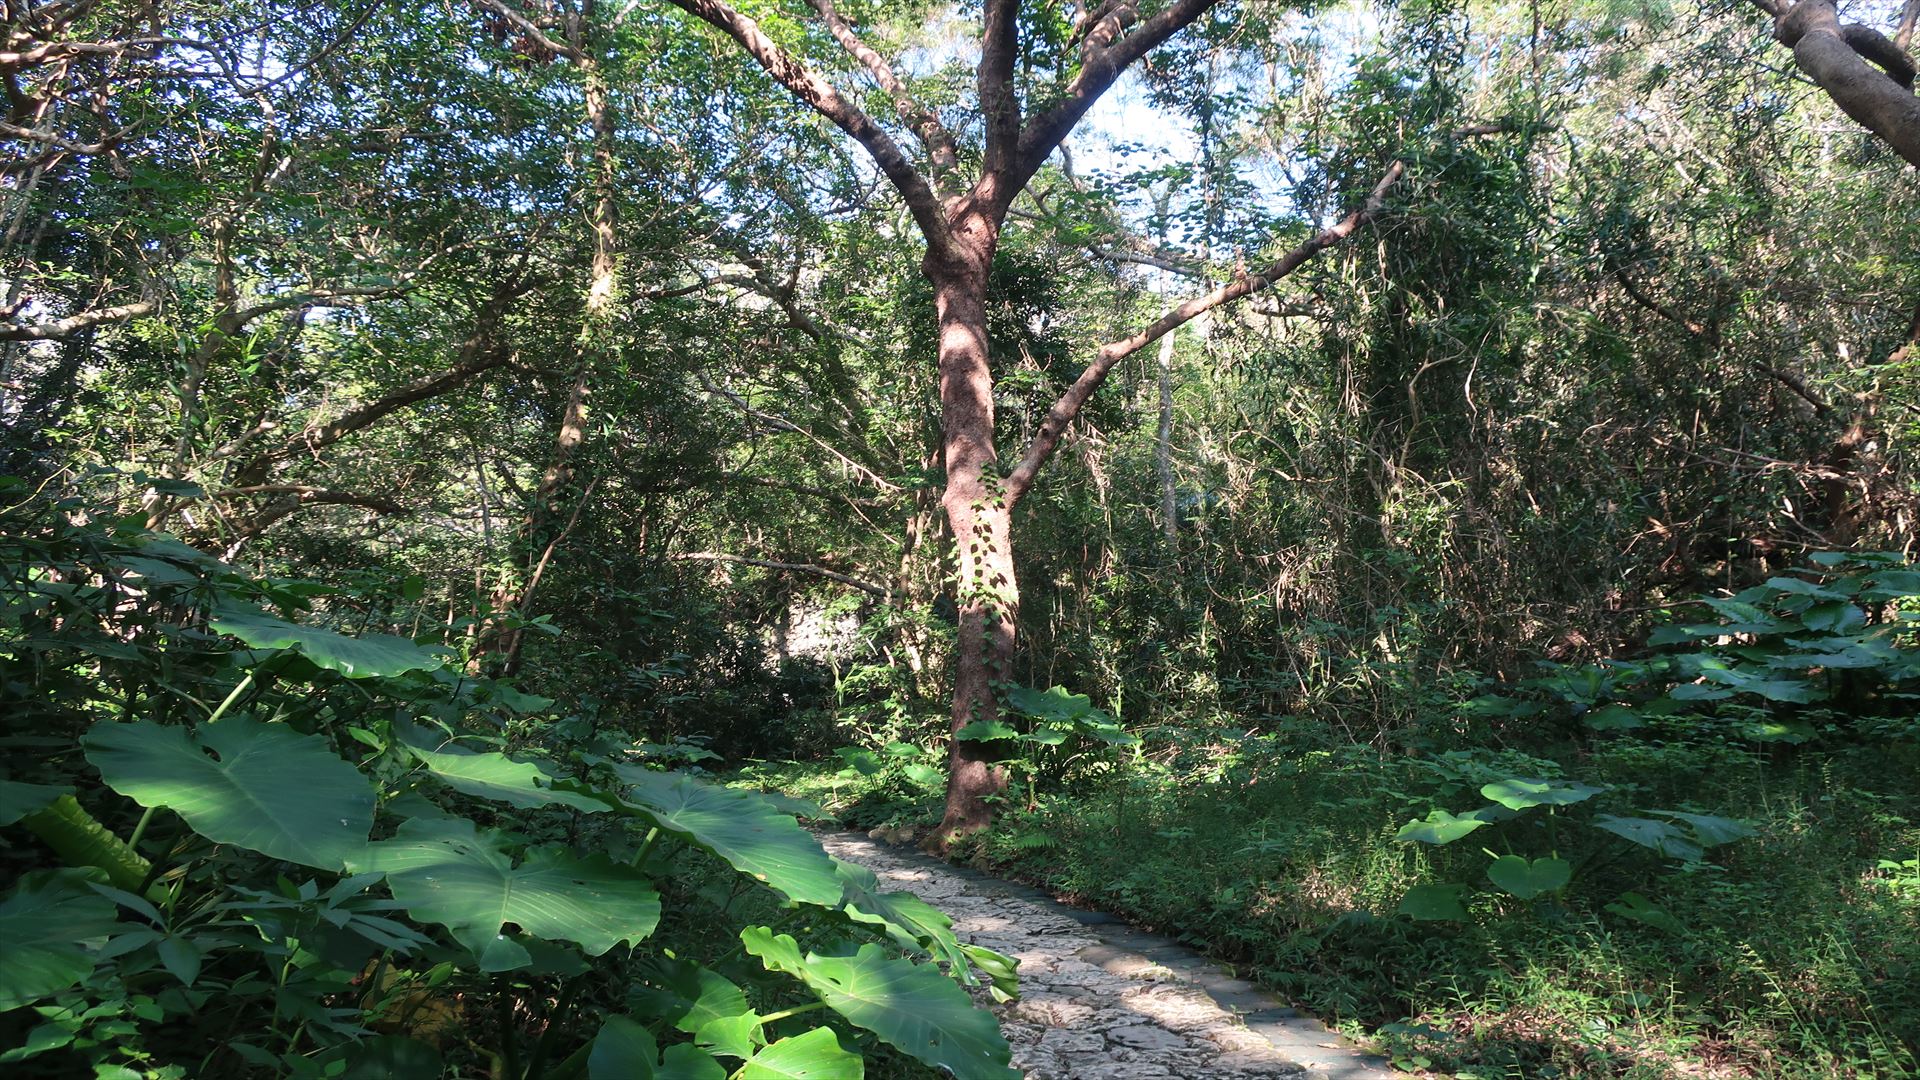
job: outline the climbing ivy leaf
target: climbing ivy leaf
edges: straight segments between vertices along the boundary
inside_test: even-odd
[[[335,754],[325,739],[300,734],[286,725],[264,723],[243,715],[205,726],[191,737],[185,728],[144,722],[96,724],[83,739],[87,757],[111,788],[144,806],[172,809],[203,837],[305,865],[336,871],[363,850],[373,822],[374,792],[361,772]]]

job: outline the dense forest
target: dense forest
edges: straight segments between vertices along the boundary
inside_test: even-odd
[[[439,0],[6,0],[0,196],[0,1071],[13,1078],[488,1077],[494,1080],[1043,1077],[1009,1049],[1021,964],[819,840],[851,828],[1178,938],[1414,1074],[1467,1078],[1920,1076],[1920,394],[1920,0],[963,0]],[[1205,1077],[1142,1058],[1087,1077]]]

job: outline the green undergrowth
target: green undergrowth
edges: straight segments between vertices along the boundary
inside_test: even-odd
[[[1513,753],[1385,756],[1359,747],[1326,749],[1246,736],[1152,755],[1040,800],[1037,810],[1010,809],[966,857],[1202,947],[1314,1013],[1374,1040],[1404,1067],[1478,1078],[1703,1075],[1805,1077],[1914,1075],[1920,1027],[1920,873],[1899,864],[1920,852],[1920,761],[1910,745],[1882,745],[1783,760],[1741,745],[1664,745],[1625,738],[1550,759]],[[1576,870],[1565,889],[1526,902],[1486,886],[1487,857],[1534,842],[1527,829],[1439,848],[1395,838],[1399,829],[1459,786],[1457,775],[1478,769],[1576,778],[1606,791],[1534,826]],[[930,820],[938,808],[902,779],[793,765],[758,767],[754,781],[820,799],[857,828]],[[1575,815],[1626,814],[1650,805],[1742,817],[1755,834],[1687,862],[1575,823]],[[1471,881],[1464,920],[1415,920],[1398,912],[1416,886]]]

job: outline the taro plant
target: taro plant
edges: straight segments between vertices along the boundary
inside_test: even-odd
[[[1140,745],[1140,738],[1124,730],[1108,713],[1094,706],[1089,698],[1057,686],[1042,690],[1009,683],[1003,689],[1011,720],[974,721],[957,730],[955,738],[1000,744],[1005,752],[998,762],[1026,779],[1029,811],[1034,809],[1042,780],[1062,780],[1074,764],[1091,759],[1104,749]]]
[[[1538,810],[1549,851],[1535,857],[1483,848],[1490,861],[1484,875],[1498,889],[1524,902],[1560,892],[1573,880],[1576,865],[1561,856],[1558,832],[1562,809],[1588,801],[1608,789],[1574,781],[1528,777],[1506,777],[1483,784],[1479,792],[1490,804],[1458,815],[1442,808],[1399,828],[1397,839],[1440,847],[1457,843],[1485,828],[1532,816]],[[1651,817],[1596,814],[1584,818],[1584,823],[1669,857],[1692,863],[1704,858],[1706,850],[1753,834],[1748,823],[1727,818],[1675,810],[1650,810]],[[1400,912],[1416,919],[1464,919],[1463,884],[1430,884],[1413,887],[1403,901]]]
[[[512,720],[554,704],[500,681],[469,678],[391,620],[353,634],[339,629],[359,598],[332,586],[254,578],[132,522],[79,523],[58,502],[5,529],[0,674],[8,773],[0,780],[0,862],[13,880],[0,896],[0,1062],[10,1075],[408,1077],[480,1070],[503,1077],[861,1077],[865,1055],[894,1052],[965,1078],[1017,1077],[993,1017],[973,1006],[970,985],[1004,1000],[1016,991],[1013,960],[957,940],[946,917],[909,893],[884,891],[870,872],[835,860],[774,800],[654,765],[646,743],[604,735],[589,744],[538,738],[542,726]]]
[[[1466,704],[1469,715],[1513,719],[1567,716],[1593,737],[1682,740],[1712,737],[1756,744],[1795,745],[1826,737],[1903,737],[1913,733],[1912,704],[1920,690],[1920,654],[1914,650],[1916,613],[1908,609],[1920,592],[1920,573],[1895,554],[1829,552],[1812,555],[1811,565],[1733,594],[1674,605],[1671,619],[1650,634],[1648,656],[1585,666],[1557,665],[1501,695],[1487,695]],[[1561,808],[1585,802],[1604,790],[1596,786],[1528,776],[1489,776],[1480,791],[1492,804],[1461,814],[1439,808],[1398,831],[1402,840],[1445,846],[1537,810],[1544,816],[1549,851],[1536,857],[1488,851],[1487,879],[1523,902],[1560,891],[1577,869],[1560,855],[1555,833]],[[1710,849],[1753,835],[1750,824],[1735,818],[1674,809],[1653,809],[1630,815],[1592,814],[1584,823],[1688,866],[1697,865]],[[1417,918],[1461,918],[1463,885],[1423,885],[1409,892],[1401,911]],[[1639,894],[1629,892],[1606,909],[1617,915],[1666,929],[1674,921]],[[1459,774],[1458,762],[1439,764]]]

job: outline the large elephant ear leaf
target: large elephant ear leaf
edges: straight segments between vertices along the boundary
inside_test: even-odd
[[[324,738],[303,735],[283,724],[264,723],[248,717],[233,717],[189,735],[186,728],[145,723],[97,723],[83,739],[87,757],[111,788],[143,806],[172,809],[205,839],[336,872],[364,849],[372,825],[375,795],[366,778],[353,766],[336,755]]]
[[[0,826],[10,825],[29,815],[43,810],[62,796],[73,792],[71,787],[42,785],[22,782],[0,781]]]
[[[834,858],[835,869],[843,881],[843,911],[854,921],[879,926],[895,941],[908,949],[921,950],[948,964],[950,974],[966,985],[976,985],[979,981],[971,972],[968,957],[953,931],[950,917],[910,892],[883,892],[875,873],[864,867]]]
[[[477,956],[484,971],[512,970],[530,962],[526,950],[502,935],[502,927],[510,922],[536,938],[576,942],[590,955],[599,956],[621,941],[636,942],[648,936],[658,923],[661,898],[641,873],[597,854],[580,860],[550,847],[533,850],[516,866],[494,833],[482,833],[467,819],[418,818],[407,821],[392,840],[371,844],[353,866],[354,872],[384,872],[395,899],[417,918],[443,925]]]
[[[1523,810],[1542,805],[1561,806],[1581,802],[1605,791],[1603,787],[1568,781],[1513,777],[1484,785],[1480,790],[1483,796],[1511,810]]]
[[[864,1060],[842,1047],[836,1034],[830,1028],[817,1028],[803,1034],[779,1040],[757,1052],[736,1075],[741,1080],[864,1080]]]
[[[934,967],[891,956],[881,945],[868,943],[850,957],[803,953],[793,936],[775,934],[766,927],[749,927],[740,933],[747,952],[759,957],[767,968],[796,976],[842,1017],[928,1065],[969,1080],[1019,1080],[1021,1073],[1010,1066],[1011,1051],[992,1015],[975,1007],[965,991]]]
[[[756,793],[709,784],[682,773],[659,772],[632,765],[616,765],[613,770],[629,788],[625,803],[660,828],[716,854],[737,869],[799,901],[837,908],[843,891],[832,861],[818,841],[791,816],[776,809]]]
[[[435,749],[409,743],[406,749],[432,774],[443,783],[465,794],[504,803],[519,809],[533,809],[549,805],[561,805],[587,813],[604,812],[614,808],[609,800],[570,785],[570,781],[553,775],[536,762],[515,760],[500,752],[477,752],[452,746]]]
[[[388,677],[441,666],[442,660],[406,638],[389,635],[369,634],[351,637],[320,628],[305,626],[253,611],[224,610],[208,623],[214,630],[234,636],[253,648],[297,650],[318,666],[351,678]]]
[[[677,1044],[668,1047],[663,1055],[658,1053],[656,1040],[644,1026],[627,1017],[615,1015],[607,1018],[590,1047],[586,1067],[587,1080],[727,1080],[727,1071],[703,1050],[691,1044]]]
[[[28,872],[21,877],[15,889],[0,902],[0,1012],[11,1010],[71,987],[87,977],[95,968],[96,956],[87,943],[108,937],[117,928],[115,903],[88,886],[99,872],[85,869],[63,868]]]

